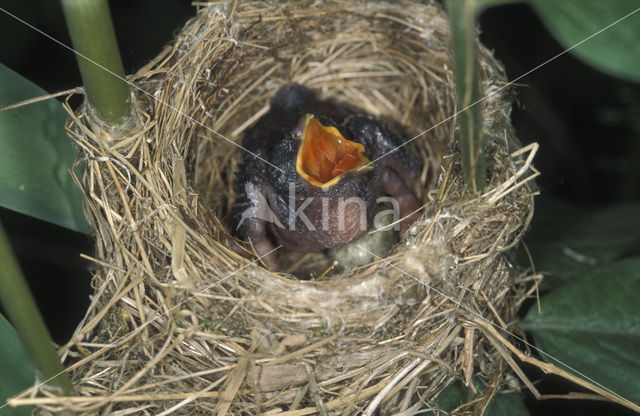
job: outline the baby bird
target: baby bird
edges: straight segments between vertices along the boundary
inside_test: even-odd
[[[235,184],[235,201],[231,212],[236,235],[250,244],[266,266],[272,270],[278,267],[273,243],[268,235],[268,230],[282,244],[294,250],[307,252],[339,247],[357,239],[366,233],[372,226],[377,204],[382,199],[391,203],[400,218],[399,228],[401,236],[417,218],[418,201],[405,183],[416,178],[421,171],[421,164],[407,146],[401,146],[406,135],[398,125],[389,126],[373,117],[348,107],[325,100],[319,100],[312,91],[300,85],[294,84],[279,89],[270,102],[270,110],[247,131],[242,144],[249,152],[244,153]]]

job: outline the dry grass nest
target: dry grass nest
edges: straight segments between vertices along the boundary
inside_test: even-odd
[[[87,168],[81,181],[88,217],[96,232],[94,293],[88,314],[62,352],[78,396],[41,402],[42,409],[54,412],[70,409],[99,414],[366,414],[411,414],[433,403],[433,398],[451,382],[481,380],[486,386],[483,397],[459,411],[478,409],[497,391],[520,385],[509,373],[508,331],[516,331],[517,309],[534,290],[535,279],[513,265],[510,258],[533,213],[531,160],[536,147],[519,148],[510,123],[510,100],[502,68],[484,47],[479,48],[482,89],[489,96],[484,102],[488,184],[482,196],[470,193],[462,182],[451,53],[446,14],[436,5],[395,2],[326,2],[203,4],[171,45],[130,79],[140,122],[125,133],[106,130],[84,109],[74,113],[69,128]],[[234,176],[243,151],[237,147],[245,129],[265,113],[276,89],[292,81],[303,84],[319,94],[401,122],[416,139],[411,144],[424,161],[424,170],[416,188],[423,201],[423,215],[387,257],[362,267],[307,280],[297,277],[295,267],[286,273],[272,273],[227,248]]]

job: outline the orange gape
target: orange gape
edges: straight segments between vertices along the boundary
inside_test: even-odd
[[[369,159],[363,154],[364,148],[362,144],[345,139],[335,127],[327,127],[323,125],[312,115],[307,115],[305,119],[302,140],[298,153],[296,163],[296,170],[307,182],[318,187],[329,187],[338,183],[341,175],[347,172],[363,167],[370,163]],[[368,169],[373,168],[369,164]]]

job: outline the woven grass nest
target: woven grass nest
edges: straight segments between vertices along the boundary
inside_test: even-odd
[[[94,293],[89,311],[69,343],[62,348],[64,362],[70,369],[77,397],[42,406],[52,412],[70,409],[98,414],[261,414],[408,415],[433,404],[433,398],[453,381],[483,380],[486,397],[467,409],[483,406],[494,392],[515,387],[504,345],[509,335],[496,328],[516,331],[517,308],[533,292],[534,281],[509,259],[527,227],[533,211],[531,160],[536,148],[519,149],[510,121],[510,100],[502,68],[484,47],[479,48],[482,90],[491,96],[484,101],[488,185],[479,197],[464,186],[460,161],[451,50],[446,16],[439,6],[397,2],[347,2],[203,4],[172,44],[153,61],[129,79],[142,90],[133,90],[140,121],[132,131],[115,133],[102,128],[85,109],[75,112],[69,129],[87,166],[82,182],[88,216],[96,232]],[[415,190],[424,202],[421,217],[387,257],[358,268],[302,279],[295,267],[275,274],[228,248],[233,181],[243,151],[228,141],[239,143],[246,129],[268,110],[268,102],[278,88],[292,82],[303,84],[320,95],[402,123],[412,137],[426,131],[410,143],[426,166]],[[319,253],[313,261],[327,261]],[[303,256],[282,251],[281,256]]]

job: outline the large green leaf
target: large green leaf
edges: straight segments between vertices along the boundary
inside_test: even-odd
[[[633,255],[640,255],[640,204],[636,203],[621,204],[598,208],[587,208],[568,204],[549,198],[542,198],[537,205],[532,227],[525,240],[530,251],[537,270],[548,275],[542,282],[542,289],[549,289],[588,272],[595,266],[606,264]],[[527,258],[521,255],[520,264],[526,264]]]
[[[537,308],[531,308],[520,326],[532,334],[536,347],[565,364],[564,368],[570,371],[574,369],[626,399],[640,402],[640,300],[640,257],[634,257],[609,264],[595,267],[587,273],[559,287],[541,299],[542,314],[538,314]],[[542,353],[544,360],[563,366]]]
[[[600,70],[610,74],[636,81],[640,81],[640,49],[638,45],[640,37],[640,10],[616,24],[615,22],[640,8],[640,3],[636,0],[582,0],[578,1],[556,0],[528,0],[548,29],[565,48],[570,48],[609,26],[613,25],[570,51],[589,64]]]
[[[64,129],[66,114],[58,101],[52,99],[6,111],[0,113],[0,205],[31,216],[75,230],[87,233],[90,229],[85,220],[81,207],[82,195],[73,182],[69,173],[75,156],[75,151]],[[0,107],[46,94],[46,92],[17,74],[5,66],[0,64]]]
[[[0,315],[0,349],[0,416],[21,415],[30,415],[32,408],[23,406],[16,408],[5,406],[7,398],[12,396],[24,390],[34,383],[35,377],[34,368],[29,360],[16,332],[6,320]]]

